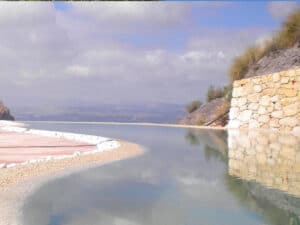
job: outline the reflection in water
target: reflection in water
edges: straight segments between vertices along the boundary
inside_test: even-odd
[[[24,204],[23,217],[24,225],[133,225],[137,224],[154,225],[241,225],[294,225],[299,224],[300,208],[300,200],[296,197],[296,193],[276,186],[272,186],[259,177],[267,177],[261,167],[256,166],[254,171],[252,161],[248,161],[248,152],[254,153],[246,147],[241,148],[243,158],[237,153],[240,145],[245,146],[248,133],[238,139],[235,133],[228,134],[224,131],[189,130],[157,127],[147,128],[140,127],[136,128],[129,127],[130,132],[126,132],[126,127],[123,127],[125,136],[119,135],[118,138],[122,138],[131,133],[132,139],[150,149],[145,154],[137,158],[126,160],[81,172],[49,182],[34,193]],[[120,128],[106,126],[105,130],[111,131],[106,136],[113,136],[114,128],[120,133]],[[276,180],[277,173],[274,167],[268,170],[269,176]],[[291,163],[291,157],[287,155],[289,162],[281,159],[280,163]],[[282,154],[272,156],[275,165],[275,158]],[[242,159],[246,160],[243,165],[239,163]],[[269,152],[267,145],[263,151]],[[292,186],[296,186],[296,178]],[[274,189],[266,188],[266,184]],[[230,144],[228,150],[227,138]],[[250,137],[249,149],[252,142]],[[278,142],[281,138],[275,138]],[[257,161],[254,165],[260,165]],[[291,174],[291,170],[285,172]],[[263,136],[258,134],[259,139]]]
[[[270,133],[272,132],[242,131],[238,132],[234,131],[229,131],[229,153],[228,151],[229,159],[229,174],[247,180],[253,180],[265,186],[272,188],[281,190],[293,195],[300,197],[300,139],[290,134]]]
[[[239,200],[253,206],[254,205],[263,209],[264,214],[270,223],[278,225],[283,224],[300,224],[300,151],[299,149],[300,139],[290,134],[282,134],[274,132],[242,131],[237,131],[229,130],[228,135],[228,169],[229,173],[227,181],[227,185]]]

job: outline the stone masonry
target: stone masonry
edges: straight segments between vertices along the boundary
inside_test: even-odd
[[[283,71],[276,73],[234,81],[232,96],[228,128],[256,128],[269,129],[287,132],[292,132],[300,136],[300,67],[298,68],[294,68],[287,71]]]

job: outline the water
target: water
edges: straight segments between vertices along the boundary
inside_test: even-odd
[[[24,225],[136,225],[140,224],[149,225],[280,225],[291,225],[300,224],[300,190],[300,178],[297,161],[299,140],[295,138],[264,134],[251,133],[229,134],[229,143],[227,143],[227,133],[223,131],[211,131],[178,128],[120,125],[45,124],[41,123],[33,123],[33,128],[93,134],[118,138],[138,143],[147,149],[144,155],[75,173],[68,176],[49,181],[30,196],[26,201],[23,208],[23,219]]]

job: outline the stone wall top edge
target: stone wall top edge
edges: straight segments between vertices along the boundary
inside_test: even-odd
[[[286,70],[284,70],[268,74],[259,75],[247,78],[244,78],[239,80],[235,80],[233,84],[234,86],[238,86],[238,85],[246,83],[248,81],[259,79],[263,79],[267,77],[271,76],[278,73],[281,74],[279,73],[284,73],[295,70],[299,70],[300,72],[300,67],[293,67],[293,68]]]

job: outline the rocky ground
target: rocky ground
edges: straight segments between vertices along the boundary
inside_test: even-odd
[[[291,69],[295,67],[299,67],[300,65],[300,41],[298,41],[292,48],[280,50],[273,51],[268,54],[260,59],[258,62],[251,66],[245,76],[246,77],[251,77],[256,76],[273,73],[277,72]]]
[[[14,118],[11,114],[9,109],[4,105],[2,101],[0,101],[0,120],[14,120]]]
[[[211,102],[204,104],[193,112],[186,115],[185,117],[178,121],[178,124],[193,125],[202,125],[219,126],[223,126],[227,124],[228,117],[229,103],[223,98],[218,98],[216,99],[211,101]]]

